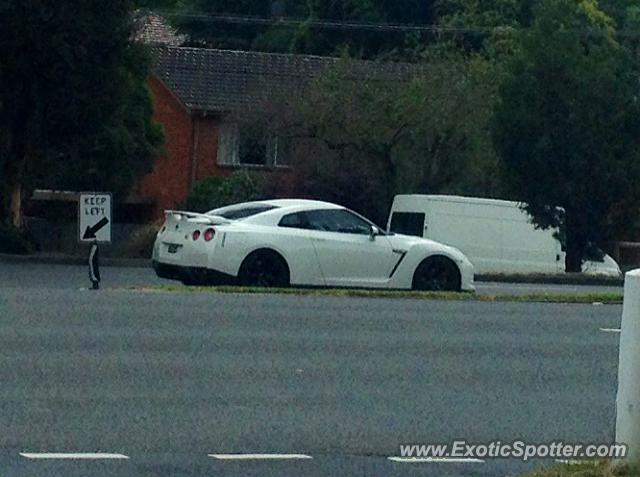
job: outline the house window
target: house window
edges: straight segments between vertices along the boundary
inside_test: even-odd
[[[257,136],[248,131],[241,130],[237,124],[226,124],[221,127],[218,152],[218,163],[222,165],[269,167],[288,166],[290,157],[290,140],[275,135],[263,136]]]

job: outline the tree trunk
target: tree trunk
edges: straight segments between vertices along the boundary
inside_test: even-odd
[[[566,272],[571,273],[580,273],[582,269],[582,252],[575,247],[572,247],[568,245],[566,249],[565,262],[565,268]]]
[[[383,165],[383,169],[386,176],[387,177],[383,177],[385,188],[385,193],[388,203],[392,202],[395,192],[397,181],[397,168],[392,158],[392,148],[388,147],[382,155]]]
[[[11,183],[10,196],[10,203],[9,208],[11,224],[17,228],[22,229],[24,223],[22,203],[22,185],[20,179],[16,179],[12,185]]]
[[[582,266],[583,258],[586,247],[586,243],[580,231],[580,227],[573,219],[574,215],[568,211],[565,211],[565,236],[566,244],[565,267],[565,271],[569,273],[580,273],[582,270]]]
[[[26,156],[22,153],[21,157],[11,164],[7,164],[7,180],[6,184],[8,197],[8,218],[10,224],[17,228],[22,229],[24,224],[23,209],[23,179],[26,162]]]

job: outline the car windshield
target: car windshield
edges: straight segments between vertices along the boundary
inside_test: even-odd
[[[258,205],[254,205],[248,206],[216,209],[206,213],[209,215],[216,215],[231,220],[237,220],[247,218],[276,208],[276,206],[264,204],[260,204]]]

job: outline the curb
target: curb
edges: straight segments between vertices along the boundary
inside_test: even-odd
[[[65,265],[88,266],[88,257],[84,257],[68,255],[50,255],[44,254],[22,255],[4,254],[0,253],[0,263],[46,264],[57,265]],[[151,268],[151,259],[122,258],[104,257],[100,259],[101,266],[112,267],[145,268]]]

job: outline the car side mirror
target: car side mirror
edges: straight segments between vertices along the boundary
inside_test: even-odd
[[[380,230],[375,226],[371,226],[370,229],[369,239],[372,241],[374,241],[376,236],[381,234]]]

